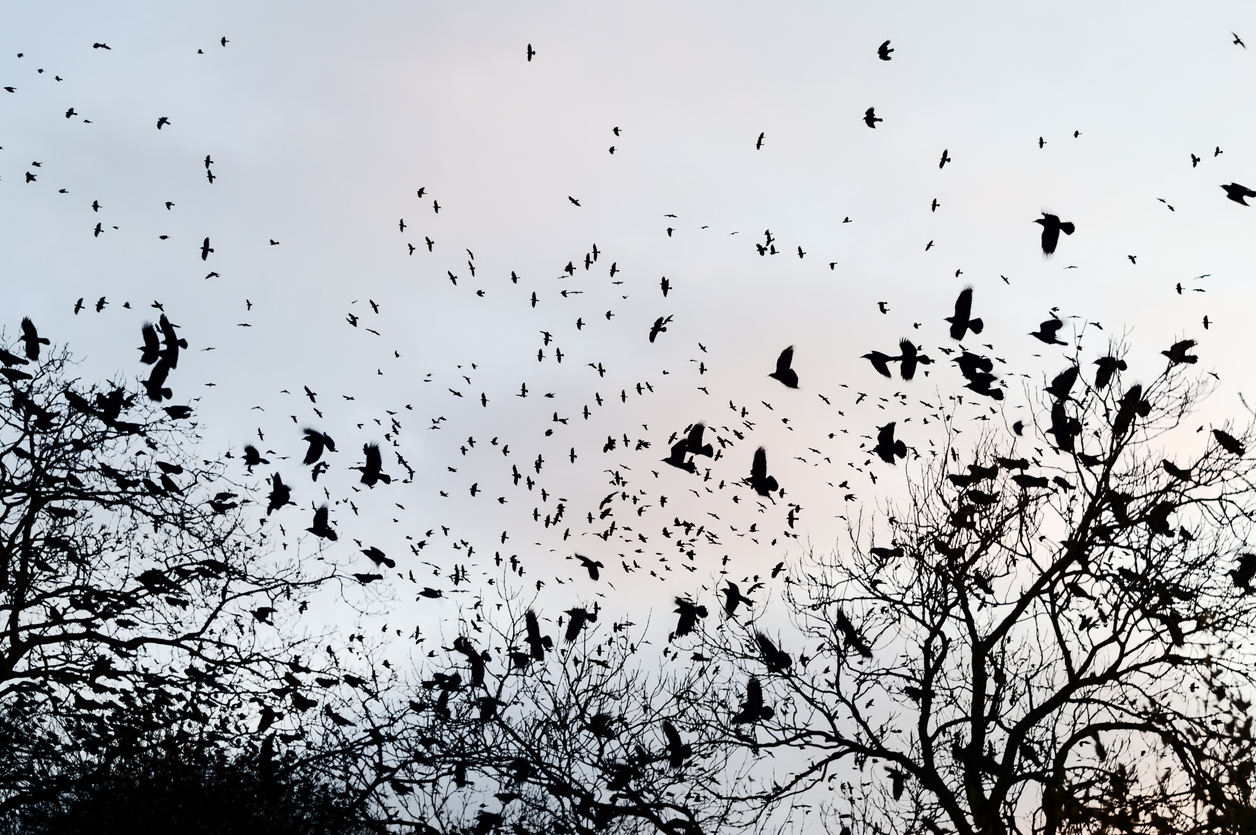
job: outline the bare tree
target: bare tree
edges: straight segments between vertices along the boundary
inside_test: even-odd
[[[187,727],[225,739],[281,719],[298,688],[284,679],[302,668],[299,639],[277,632],[275,624],[304,610],[304,596],[327,577],[300,567],[296,556],[278,558],[252,512],[246,516],[250,491],[225,476],[224,461],[195,458],[196,436],[187,406],[159,405],[169,394],[165,368],[157,385],[165,391],[139,391],[119,382],[93,386],[73,378],[75,367],[66,349],[29,347],[25,357],[5,351],[0,388],[0,705],[15,725],[29,729],[11,738],[0,790],[0,812],[55,788],[42,779],[56,774],[46,766],[51,739],[73,742],[60,756],[92,756],[112,744],[119,720],[153,729]],[[167,351],[157,363],[172,365]]]
[[[963,450],[949,421],[944,454],[916,465],[904,506],[888,505],[884,524],[852,523],[849,547],[829,557],[812,556],[794,571],[782,597],[794,628],[769,630],[759,608],[701,629],[701,653],[728,661],[718,686],[691,704],[686,714],[710,718],[694,736],[773,756],[779,773],[752,786],[752,800],[763,809],[828,795],[833,828],[841,832],[1120,833],[1251,831],[1250,784],[1254,764],[1249,693],[1256,664],[1249,642],[1256,612],[1256,556],[1244,553],[1256,504],[1248,435],[1184,423],[1207,389],[1187,374],[1186,345],[1168,350],[1169,366],[1147,386],[1123,384],[1117,358],[1093,384],[1080,372],[1080,355],[1037,398],[1038,431],[987,431],[974,446]]]

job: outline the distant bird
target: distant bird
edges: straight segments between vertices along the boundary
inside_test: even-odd
[[[353,468],[362,472],[360,482],[372,488],[376,483],[381,481],[386,484],[391,484],[391,477],[381,472],[382,460],[379,445],[375,443],[366,443],[363,448],[365,459],[365,465]]]
[[[952,161],[948,154],[947,149],[944,149],[939,164],[940,169],[944,167],[946,163]]]
[[[876,129],[876,123],[884,120],[876,116],[874,107],[869,107],[865,113],[863,119],[866,125],[870,128]]]
[[[581,205],[579,201],[575,198],[569,195],[568,200],[573,204],[578,207]]]
[[[1073,223],[1060,221],[1059,217],[1053,214],[1042,212],[1043,217],[1034,221],[1042,226],[1041,241],[1041,247],[1044,255],[1050,255],[1055,252],[1061,231],[1070,236],[1076,230]]]
[[[1063,327],[1064,322],[1057,317],[1054,317],[1041,323],[1038,331],[1028,334],[1047,344],[1053,344],[1064,345],[1068,344],[1057,338],[1057,333]]]
[[[159,130],[165,125],[170,123],[169,119],[163,116],[158,119],[157,124],[157,129]]]
[[[751,473],[747,482],[754,491],[761,496],[767,497],[770,493],[780,489],[776,478],[767,474],[766,451],[764,447],[759,447],[754,454]]]
[[[765,133],[761,132],[759,135],[755,145],[756,150],[761,149],[763,145],[765,137]]]
[[[703,445],[703,437],[705,428],[705,424],[701,422],[697,422],[691,428],[685,440],[686,446],[686,451],[695,455],[702,455],[708,457],[713,457],[713,446],[709,443]]]
[[[313,518],[312,525],[306,530],[321,538],[328,539],[335,542],[338,538],[337,534],[330,526],[328,520],[328,515],[329,511],[328,507],[325,503],[315,510]]]
[[[593,560],[578,553],[573,556],[581,562],[583,568],[587,570],[591,580],[596,581],[599,579],[599,568],[605,567],[602,562]]]
[[[1106,356],[1093,363],[1099,366],[1095,378],[1095,385],[1097,389],[1103,389],[1108,385],[1116,371],[1121,371],[1126,370],[1127,366],[1125,361],[1116,357],[1110,356]]]
[[[658,334],[667,331],[666,325],[674,318],[670,315],[666,317],[658,317],[651,328],[649,335],[649,342],[653,345]]]
[[[754,603],[742,594],[737,584],[731,581],[726,581],[728,585],[723,591],[725,599],[724,606],[724,610],[726,617],[732,618],[740,604],[744,603],[749,607],[753,607]]]
[[[74,306],[73,312],[76,317],[84,307],[84,298],[80,297]]]
[[[528,62],[531,62],[532,58],[536,53],[531,44],[527,44],[526,57]]]
[[[1245,454],[1245,446],[1227,432],[1215,428],[1212,433],[1221,447],[1232,454],[1241,457]]]
[[[24,346],[26,357],[31,360],[38,360],[40,353],[40,345],[50,345],[50,340],[39,336],[35,325],[29,317],[24,317],[21,322],[22,339]]]
[[[207,169],[206,175],[208,182],[212,185],[216,178],[212,171],[212,170]]]
[[[1192,164],[1192,168],[1195,168],[1198,164],[1201,161],[1199,157],[1192,153],[1191,155]]]
[[[877,54],[881,61],[891,61],[891,55],[895,50],[889,47],[891,41],[887,40],[878,47]]]
[[[675,597],[676,608],[674,611],[679,615],[679,620],[673,636],[680,638],[691,634],[697,623],[697,619],[707,617],[708,611],[704,605],[698,604],[686,598]]]
[[[104,43],[93,43],[93,49],[102,49],[111,50],[111,47]]]
[[[873,450],[884,462],[891,464],[895,464],[895,457],[906,458],[907,450],[905,443],[900,440],[895,440],[894,436],[896,422],[892,421],[878,429],[877,442]]]
[[[269,502],[267,512],[268,517],[274,511],[279,509],[288,504],[292,504],[290,488],[282,482],[281,475],[277,472],[272,475],[272,488],[269,495]]]
[[[663,296],[666,298],[671,288],[669,279],[665,276],[661,278],[660,285],[661,291]],[[612,274],[613,276],[613,269]]]
[[[798,377],[796,373],[791,367],[793,355],[793,346],[789,346],[780,353],[776,365],[776,370],[768,375],[790,388],[798,389]]]
[[[203,242],[201,249],[201,257],[203,261],[207,260],[208,254],[209,254],[215,251],[210,245],[210,240],[207,236]]]
[[[1226,191],[1228,199],[1241,204],[1245,206],[1249,205],[1245,198],[1252,197],[1256,197],[1256,192],[1240,184],[1232,182],[1231,184],[1219,186]]]
[[[873,654],[871,647],[850,621],[841,609],[836,609],[834,613],[834,623],[843,634],[846,647],[855,649],[863,658],[871,658]]]
[[[946,317],[945,321],[950,322],[950,337],[956,340],[962,340],[967,330],[971,330],[973,334],[981,334],[984,324],[982,318],[971,318],[971,309],[973,288],[969,286],[962,289],[956,300],[953,316]]]
[[[1238,45],[1246,49],[1246,45],[1242,40],[1236,33],[1232,32],[1233,40],[1233,45]]]

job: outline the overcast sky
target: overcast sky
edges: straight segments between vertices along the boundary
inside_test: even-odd
[[[177,403],[194,403],[209,454],[256,443],[293,488],[297,506],[277,514],[293,531],[307,526],[311,504],[330,498],[341,538],[380,546],[442,589],[455,562],[500,577],[489,554],[518,555],[554,592],[587,600],[614,587],[651,604],[711,583],[725,555],[737,580],[812,547],[832,549],[852,492],[867,502],[900,488],[909,466],[869,465],[858,445],[890,419],[923,457],[943,434],[920,423],[964,382],[939,348],[954,349],[943,319],[966,284],[987,330],[965,346],[998,357],[1010,396],[1002,405],[970,394],[956,424],[974,432],[1014,420],[1023,389],[1064,368],[1071,353],[1026,336],[1058,308],[1066,341],[1082,331],[1084,363],[1128,335],[1132,378],[1150,379],[1164,367],[1159,352],[1182,337],[1199,340],[1200,369],[1219,375],[1209,420],[1246,419],[1238,393],[1254,393],[1256,211],[1227,200],[1220,184],[1256,184],[1256,117],[1247,105],[1256,75],[1256,11],[1242,3],[626,3],[216,3],[10,3],[0,35],[0,123],[0,287],[9,337],[23,314],[85,358],[84,375],[139,374],[140,327],[159,301],[191,346],[171,380]],[[693,476],[662,464],[672,434],[701,419],[730,446]],[[885,381],[860,356],[873,349],[894,354],[906,336],[936,359],[926,378]],[[339,445],[328,480],[313,484],[300,465],[302,426],[328,431]],[[381,441],[395,484],[368,492],[355,483],[363,442]],[[740,484],[760,443],[787,494],[767,503]],[[1052,259],[1042,257],[1036,220],[1044,209],[1077,226]],[[767,377],[785,346],[796,346],[797,392]],[[597,585],[565,558],[579,549],[609,566]],[[673,517],[708,527],[685,558]],[[797,503],[796,540],[786,537],[788,506]],[[565,518],[547,528],[542,521],[563,500]],[[759,256],[768,229],[780,254]],[[514,485],[512,466],[537,483]],[[673,317],[650,344],[651,324]]]

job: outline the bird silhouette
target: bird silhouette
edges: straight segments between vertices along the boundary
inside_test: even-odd
[[[764,447],[759,447],[754,455],[750,477],[746,481],[755,492],[761,496],[766,497],[780,488],[776,478],[767,474],[766,451]]]
[[[259,452],[256,447],[250,444],[246,444],[243,449],[243,461],[251,474],[253,468],[261,464],[269,464],[268,460],[261,457]]]
[[[734,724],[752,724],[772,718],[774,712],[772,708],[764,705],[761,686],[758,677],[751,675],[747,683],[745,699],[738,713],[733,716],[731,720]]]
[[[210,245],[210,240],[207,236],[203,242],[201,249],[201,257],[203,261],[207,260],[208,254],[209,254],[215,251]]]
[[[336,451],[334,440],[329,436],[311,428],[304,428],[302,437],[309,445],[302,464],[311,465],[320,460],[324,450],[332,452]]]
[[[1215,429],[1211,431],[1220,446],[1228,452],[1236,456],[1241,457],[1245,454],[1245,447],[1242,443],[1225,431],[1219,429]]]
[[[890,47],[891,40],[887,40],[878,47],[877,54],[881,61],[891,61],[891,55],[895,50]]]
[[[791,367],[794,350],[792,345],[781,351],[776,364],[776,370],[768,375],[790,388],[796,389],[798,385],[798,377]]]
[[[1079,376],[1079,368],[1074,365],[1057,375],[1046,389],[1047,393],[1057,400],[1069,400],[1071,390]]]
[[[731,581],[727,581],[727,586],[723,591],[725,600],[723,606],[726,617],[730,618],[734,617],[736,611],[740,604],[744,603],[747,607],[753,607],[754,603],[742,594],[738,585]]]
[[[898,361],[898,358],[892,357],[881,352],[875,350],[865,354],[861,357],[869,360],[878,373],[887,378],[893,377],[888,366],[888,362]]]
[[[896,422],[892,421],[878,429],[877,442],[873,450],[884,462],[894,465],[896,457],[905,459],[907,451],[904,441],[894,439]]]
[[[900,356],[895,358],[900,364],[900,376],[905,381],[911,381],[914,377],[917,365],[927,365],[932,363],[932,359],[926,355],[920,353],[915,345],[907,339],[901,339],[900,344]]]
[[[588,572],[590,579],[596,582],[599,578],[599,568],[605,567],[602,562],[593,560],[578,553],[577,552],[574,556]]]
[[[1169,349],[1161,352],[1164,356],[1168,357],[1170,365],[1185,364],[1193,364],[1198,361],[1198,357],[1194,355],[1189,354],[1188,351],[1196,346],[1195,340],[1188,339],[1177,342]]]
[[[160,130],[164,125],[171,124],[167,117],[162,116],[158,119],[157,124],[157,129]]]
[[[353,468],[362,472],[360,482],[372,488],[378,482],[391,484],[391,477],[381,472],[382,460],[379,445],[375,443],[366,443],[363,448],[365,459],[365,465]]]
[[[384,565],[391,569],[396,567],[396,561],[387,557],[384,552],[374,545],[360,550],[365,555],[377,566]],[[332,540],[336,539],[333,532]]]
[[[674,633],[674,637],[682,637],[691,634],[697,623],[697,619],[707,617],[708,611],[704,605],[696,603],[689,599],[677,596],[675,600],[676,608],[674,612],[680,616]]]
[[[274,511],[279,509],[288,504],[294,504],[291,500],[291,492],[289,487],[283,483],[280,474],[277,472],[272,475],[272,488],[269,494],[269,502],[267,512],[268,517]]]
[[[569,618],[564,640],[568,643],[573,643],[576,639],[586,623],[596,622],[597,618],[597,614],[581,607],[576,607],[565,611]]]
[[[1064,324],[1058,317],[1054,317],[1041,323],[1038,331],[1029,334],[1044,343],[1049,344],[1066,345],[1067,343],[1057,338],[1057,334]]]
[[[543,660],[545,651],[553,646],[551,639],[547,636],[542,637],[540,633],[539,622],[536,614],[531,608],[525,612],[525,624],[526,640],[528,644],[530,657],[535,660]]]
[[[147,380],[142,383],[149,398],[155,402],[172,397],[172,390],[164,385],[171,368],[164,355],[154,366]]]
[[[1042,217],[1032,222],[1042,225],[1041,242],[1042,254],[1049,256],[1055,252],[1059,239],[1060,232],[1070,236],[1075,230],[1074,224],[1070,222],[1061,222],[1058,216],[1043,211]]]
[[[40,353],[40,345],[50,345],[50,340],[39,336],[35,325],[29,317],[24,317],[21,321],[21,336],[24,346],[26,357],[31,360],[38,360]]]
[[[696,473],[697,469],[696,463],[692,459],[687,457],[689,453],[689,443],[687,438],[678,441],[671,446],[670,453],[667,458],[662,459],[665,463],[682,470],[692,473]]]
[[[683,767],[685,760],[693,754],[691,745],[684,744],[679,734],[670,721],[663,719],[662,728],[667,741],[668,763],[671,768],[676,769]]]
[[[792,660],[789,654],[779,649],[769,637],[758,629],[754,631],[755,640],[763,658],[764,663],[770,672],[786,673],[792,665]]]
[[[875,129],[876,127],[876,123],[884,120],[875,115],[875,107],[869,107],[864,114],[863,120],[868,127]]]
[[[765,133],[761,132],[758,137],[755,146],[756,150],[761,149],[763,145],[765,137]]]
[[[694,455],[702,455],[708,457],[712,457],[714,453],[713,446],[708,443],[703,445],[703,437],[705,429],[705,424],[701,422],[697,422],[690,429],[686,438],[686,451]]]
[[[953,315],[944,319],[951,324],[949,332],[952,339],[962,340],[969,329],[974,334],[982,333],[984,324],[981,318],[971,318],[971,310],[973,290],[972,286],[966,286],[960,293],[955,302]]]
[[[526,57],[528,62],[531,62],[533,57],[536,53],[531,44],[527,44]]]
[[[653,345],[658,334],[667,331],[666,325],[671,322],[673,317],[670,315],[665,317],[658,317],[651,328],[649,335],[649,342]]]
[[[1123,371],[1127,369],[1127,365],[1124,360],[1113,356],[1106,356],[1095,361],[1094,364],[1099,366],[1095,376],[1095,385],[1097,389],[1102,389],[1107,387],[1116,371]]]
[[[161,343],[155,327],[151,322],[145,322],[141,329],[144,344],[140,348],[142,355],[139,362],[148,365],[155,363],[161,357]]]
[[[1232,182],[1231,184],[1219,186],[1226,191],[1227,198],[1244,206],[1251,205],[1246,202],[1246,198],[1251,197],[1256,197],[1256,192],[1240,184]]]
[[[939,164],[939,169],[942,169],[945,165],[947,163],[952,161],[948,154],[948,150],[944,148]]]
[[[852,648],[862,656],[866,658],[872,658],[872,649],[865,639],[854,626],[843,611],[839,608],[834,611],[834,624],[842,634],[847,648]]]

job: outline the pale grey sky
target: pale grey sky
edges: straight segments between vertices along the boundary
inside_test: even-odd
[[[159,299],[192,346],[171,381],[177,403],[193,399],[212,450],[257,442],[296,489],[284,525],[305,528],[311,501],[344,500],[331,514],[343,538],[381,546],[410,569],[403,536],[430,540],[421,559],[496,573],[490,554],[520,554],[532,580],[575,577],[558,599],[606,593],[608,583],[651,604],[709,582],[727,554],[733,575],[760,573],[807,543],[832,548],[848,490],[874,498],[858,442],[895,418],[905,439],[927,455],[922,406],[961,389],[960,373],[944,361],[911,384],[882,380],[860,356],[910,338],[941,362],[953,298],[968,283],[988,330],[965,343],[1039,379],[1064,368],[1067,356],[1026,336],[1056,307],[1085,333],[1086,361],[1129,331],[1133,377],[1152,378],[1162,367],[1158,352],[1183,336],[1200,340],[1201,366],[1221,376],[1209,419],[1243,418],[1237,392],[1256,392],[1251,356],[1256,211],[1226,200],[1221,183],[1256,184],[1256,119],[1246,106],[1256,75],[1256,53],[1233,43],[1232,32],[1256,38],[1256,13],[1249,4],[1115,3],[633,3],[12,3],[0,40],[0,122],[0,282],[10,334],[23,314],[88,358],[84,373],[147,373],[136,360],[140,326]],[[669,435],[704,419],[732,443],[706,482],[663,465]],[[400,478],[399,452],[417,472],[412,483],[352,493],[363,442],[384,441],[386,468]],[[340,447],[330,479],[314,485],[298,464],[305,424],[330,432]],[[762,511],[741,480],[759,443],[788,495]],[[698,541],[691,574],[661,532],[677,515],[707,526],[719,539]],[[1034,219],[1045,209],[1077,224],[1052,260],[1042,258]],[[791,343],[802,388],[790,392],[765,375]],[[598,585],[562,558],[578,549],[608,564]],[[907,468],[874,466],[880,492],[899,490]],[[802,504],[797,543],[781,538],[788,503]],[[616,472],[626,481],[612,516],[597,518]],[[531,517],[552,512],[566,498],[564,522],[548,529]],[[511,483],[511,466],[537,479],[534,492]],[[653,345],[646,339],[652,322],[675,317]],[[768,228],[781,254],[758,256]],[[966,421],[989,413],[984,400],[960,413]],[[872,131],[862,121],[869,106],[884,120]],[[601,256],[587,272],[582,260],[596,242]],[[904,391],[911,407],[878,401]],[[1010,380],[1009,415],[1023,389]],[[301,391],[316,390],[321,419]],[[666,590],[647,575],[671,572]],[[748,428],[728,403],[749,409]],[[888,38],[893,60],[876,57]],[[643,568],[625,577],[622,559]]]

